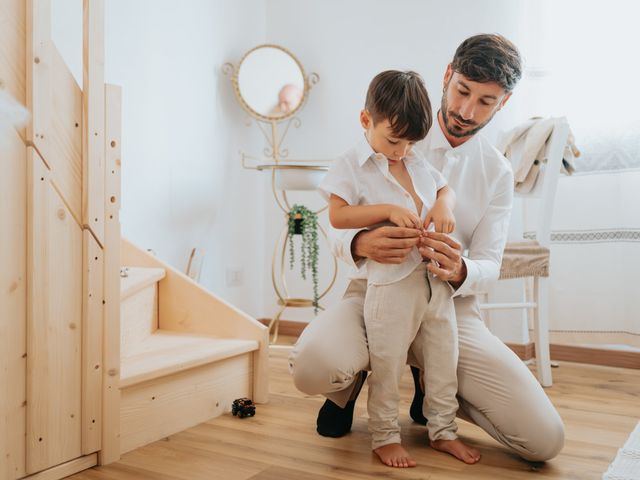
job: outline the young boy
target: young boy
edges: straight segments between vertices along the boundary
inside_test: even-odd
[[[455,415],[458,407],[456,370],[458,353],[457,334],[451,287],[435,277],[429,278],[421,255],[415,247],[407,260],[399,264],[382,264],[368,260],[358,268],[366,269],[367,289],[364,305],[364,319],[369,347],[371,371],[368,402],[369,428],[372,435],[372,448],[384,464],[396,467],[411,467],[417,465],[400,443],[400,429],[398,423],[399,381],[406,363],[408,348],[416,336],[423,336],[426,392],[424,408],[428,422],[429,437],[433,448],[447,452],[468,463],[475,463],[479,458],[479,453],[461,442],[456,435]],[[339,229],[374,228],[387,222],[424,231],[433,223],[436,231],[451,233],[456,224],[452,213],[455,197],[440,173],[411,151],[413,144],[426,136],[432,124],[431,105],[421,77],[414,72],[386,71],[377,75],[369,86],[364,109],[359,116],[365,136],[357,145],[336,161],[319,187],[320,193],[329,201],[329,215],[332,226]]]

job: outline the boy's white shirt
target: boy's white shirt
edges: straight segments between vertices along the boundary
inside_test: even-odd
[[[332,193],[344,199],[349,205],[393,204],[404,207],[417,213],[423,221],[435,202],[438,190],[447,184],[441,173],[428,164],[419,152],[411,152],[404,160],[409,175],[416,193],[423,203],[422,212],[417,212],[413,197],[402,187],[389,170],[388,161],[385,156],[374,152],[364,136],[362,140],[335,161],[318,188],[319,193],[328,201]],[[382,285],[394,283],[408,276],[422,261],[422,257],[415,246],[406,261],[401,264],[381,264],[368,259],[352,273],[352,278],[367,278],[369,284]]]
[[[486,291],[490,283],[498,278],[504,247],[506,242],[513,199],[513,174],[511,166],[504,156],[481,135],[477,134],[462,145],[453,148],[444,135],[438,123],[435,123],[426,138],[414,146],[414,151],[422,154],[426,162],[442,174],[456,194],[456,205],[453,212],[456,220],[456,228],[453,236],[461,243],[465,254],[462,260],[466,263],[467,276],[462,285],[454,292],[453,296],[464,296]],[[349,278],[356,279],[367,278],[368,261],[354,262],[351,252],[352,239],[363,229],[341,230],[330,228],[330,240],[332,253],[352,267]]]

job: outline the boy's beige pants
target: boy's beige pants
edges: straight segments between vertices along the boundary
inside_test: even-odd
[[[426,396],[423,409],[427,420],[430,440],[455,439],[457,429],[455,419],[458,403],[456,399],[457,385],[456,371],[458,355],[457,334],[451,288],[440,280],[431,276],[428,283],[426,277],[426,263],[421,263],[411,274],[399,281],[385,285],[368,285],[364,302],[364,319],[369,349],[371,374],[368,380],[369,390],[368,404],[369,424],[373,449],[392,443],[400,443],[400,428],[398,423],[399,383],[407,361],[407,354],[414,339],[424,345],[424,356]]]
[[[454,301],[457,322],[459,355],[457,372],[459,409],[458,416],[477,425],[512,452],[530,461],[546,461],[557,455],[564,445],[564,426],[562,420],[535,377],[521,360],[498,338],[489,331],[482,320],[476,296],[455,296]],[[364,298],[367,286],[365,280],[352,280],[342,298],[331,305],[307,326],[289,356],[289,365],[295,387],[309,395],[322,394],[342,408],[353,395],[360,371],[369,369],[369,353],[363,317]],[[408,363],[422,368],[423,347],[417,339],[410,348]]]

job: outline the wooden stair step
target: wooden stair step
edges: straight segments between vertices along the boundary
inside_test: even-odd
[[[161,268],[131,267],[122,267],[127,269],[127,276],[120,279],[121,291],[121,301],[129,297],[151,285],[161,280],[165,277],[165,270]]]
[[[156,330],[153,334],[140,343],[125,357],[121,358],[121,366],[120,387],[124,388],[150,380],[253,351],[258,350],[259,342],[255,340],[229,339],[224,339],[201,334],[184,333],[162,330]]]

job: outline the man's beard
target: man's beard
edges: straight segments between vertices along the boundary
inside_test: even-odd
[[[497,111],[494,111],[490,117],[484,122],[480,124],[473,122],[465,121],[461,116],[454,112],[448,110],[446,94],[449,84],[448,82],[443,91],[441,106],[441,111],[445,128],[450,135],[457,138],[462,138],[469,137],[475,134],[487,125],[492,119]],[[473,127],[469,130],[462,130],[456,125],[452,123],[452,119],[455,119],[463,125]]]

